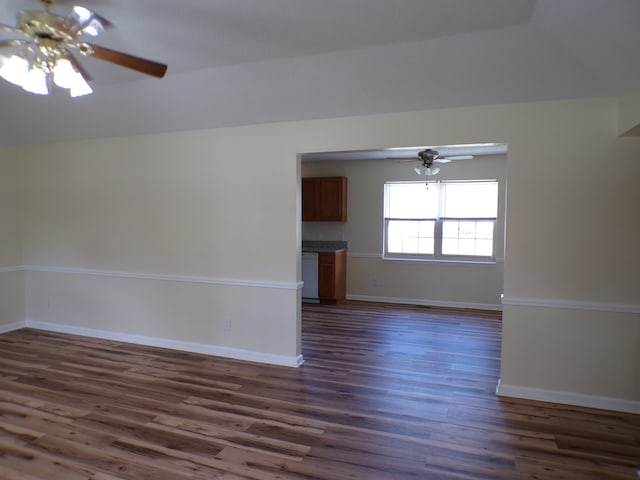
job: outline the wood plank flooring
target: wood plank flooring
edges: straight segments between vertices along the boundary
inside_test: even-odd
[[[272,366],[27,329],[0,335],[0,480],[202,480],[206,479],[247,480],[564,479],[640,479],[640,416],[535,402],[498,399],[494,393],[499,374],[500,320],[495,314],[354,303],[338,306],[307,305],[303,306],[303,352],[306,362],[298,369]]]

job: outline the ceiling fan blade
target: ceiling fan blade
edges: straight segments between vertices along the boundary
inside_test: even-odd
[[[20,33],[20,34],[24,35],[24,32],[18,28],[16,27],[0,23],[0,30],[9,32],[14,33]]]
[[[93,79],[86,69],[85,69],[73,54],[66,49],[68,59],[75,69],[77,70],[87,83],[93,80]]]
[[[168,68],[167,65],[120,52],[92,44],[87,44],[91,49],[82,53],[109,62],[159,78],[164,77]]]
[[[11,40],[4,40],[0,41],[0,48],[8,48],[21,45],[29,42],[25,41],[27,40],[13,39]]]
[[[85,19],[83,23],[87,23],[91,20],[95,20],[99,21],[103,28],[107,29],[115,27],[112,23],[104,17],[95,12],[90,10],[85,7],[75,5],[70,15],[73,15],[77,18],[83,18]]]
[[[475,157],[472,155],[446,155],[444,156],[437,156],[433,158],[433,163],[449,163],[453,160],[469,160]],[[418,157],[397,157],[390,156],[385,158],[391,160],[396,160],[399,162],[412,162],[416,161],[420,162],[424,161]]]
[[[113,24],[101,16],[85,7],[79,6],[74,6],[71,12],[57,27],[73,37],[77,37],[82,33],[93,36],[99,35],[104,29],[113,27]]]

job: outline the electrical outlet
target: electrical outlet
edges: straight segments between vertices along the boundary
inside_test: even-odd
[[[42,307],[43,305],[43,309],[46,313],[49,310],[50,306],[50,300],[48,296],[45,296],[43,300]]]
[[[372,286],[375,287],[379,287],[380,285],[380,280],[377,278],[372,278]]]
[[[224,331],[230,331],[232,327],[231,320],[230,318],[225,318],[223,323],[223,327]]]

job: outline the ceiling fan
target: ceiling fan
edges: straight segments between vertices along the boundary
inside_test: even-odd
[[[454,160],[466,160],[475,158],[471,155],[442,155],[436,150],[428,148],[417,153],[417,159],[421,164],[414,168],[414,170],[417,174],[425,176],[432,176],[438,174],[441,168],[432,166],[435,163],[440,163],[442,164],[449,163]],[[403,159],[399,161],[416,161],[415,157],[410,159]]]
[[[74,6],[69,14],[65,17],[50,12],[55,0],[41,0],[44,6],[44,11],[25,10],[18,13],[16,27],[0,23],[0,30],[22,35],[17,39],[0,40],[0,49],[21,47],[18,52],[8,57],[0,54],[0,77],[32,93],[43,95],[48,95],[51,83],[68,90],[72,97],[86,95],[94,92],[89,84],[93,79],[77,59],[75,53],[96,58],[146,74],[159,78],[165,77],[167,65],[96,45],[82,40],[86,36],[97,36],[105,29],[113,26],[110,22],[96,13],[82,6]]]

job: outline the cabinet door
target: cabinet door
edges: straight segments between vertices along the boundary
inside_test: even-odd
[[[302,221],[317,221],[319,217],[318,206],[320,203],[320,185],[316,178],[302,178]]]
[[[347,221],[347,181],[346,177],[308,177],[302,179],[302,221]]]
[[[339,303],[344,301],[346,297],[346,251],[343,250],[335,253],[329,253],[323,252],[318,255],[318,296],[321,302],[330,303]]]
[[[322,300],[335,301],[335,266],[333,262],[326,262],[320,263],[319,261],[318,270],[318,298]]]
[[[319,204],[319,219],[327,221],[346,221],[346,177],[332,177],[322,179],[318,184],[320,201]]]
[[[334,261],[334,297],[337,303],[345,301],[346,297],[346,250],[335,252]]]
[[[335,259],[335,253],[320,253],[318,256],[318,298],[321,300],[335,300],[335,280],[336,276]]]

